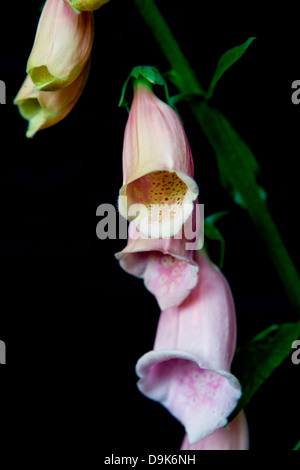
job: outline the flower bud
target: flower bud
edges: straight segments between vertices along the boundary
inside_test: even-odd
[[[78,12],[83,11],[93,11],[98,9],[102,6],[110,1],[111,0],[65,0],[66,3],[71,6],[74,10]]]
[[[91,51],[93,40],[93,14],[89,12],[76,13],[62,0],[47,0],[43,9],[38,26],[36,35],[33,47],[27,63],[27,72],[30,76],[35,86],[35,89],[47,91],[51,91],[65,87],[69,85],[78,77],[88,61]]]
[[[34,85],[29,74],[26,78],[14,101],[18,107],[19,111],[23,118],[29,121],[28,127],[26,135],[29,138],[33,137],[37,131],[50,127],[63,119],[71,110],[77,102],[84,88],[89,70],[89,61],[78,78],[68,86],[59,90],[46,92],[34,89]]]

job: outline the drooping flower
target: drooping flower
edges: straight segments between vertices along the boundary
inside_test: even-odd
[[[29,120],[26,135],[29,138],[33,137],[37,131],[50,127],[62,120],[71,110],[77,102],[84,88],[87,78],[89,70],[89,64],[88,62],[78,78],[68,86],[59,90],[53,91],[44,91],[34,90],[34,84],[28,74],[13,103],[18,106],[19,111],[23,118]]]
[[[198,188],[193,178],[194,174],[194,168],[191,150],[182,124],[176,112],[168,105],[156,97],[148,82],[137,80],[134,89],[134,96],[124,135],[123,156],[123,185],[120,191],[119,208],[121,215],[126,218],[134,221],[141,233],[152,238],[169,238],[179,232],[183,224],[193,211],[193,201],[198,197]]]
[[[241,411],[229,424],[228,426],[221,428],[217,430],[203,439],[193,444],[189,443],[187,434],[184,438],[180,450],[249,450],[249,432],[246,417],[244,411]]]
[[[89,59],[92,47],[94,34],[93,15],[91,12],[87,12],[77,13],[62,0],[47,0],[44,6],[38,25],[34,43],[27,65],[27,72],[35,85],[35,89],[46,91],[52,91],[70,85],[81,73]]]
[[[230,288],[225,278],[218,268],[211,262],[202,249],[196,256],[199,267],[197,285],[183,303],[178,307],[162,311],[159,321],[153,350],[141,357],[136,366],[136,372],[139,377],[138,388],[146,396],[161,403],[184,425],[190,443],[194,444],[208,435],[227,424],[227,419],[236,406],[241,394],[241,389],[237,378],[230,373],[230,369],[236,343],[236,322],[234,302]]]
[[[81,11],[93,11],[98,9],[102,6],[110,1],[111,0],[64,0],[67,4],[71,6],[74,10],[78,12]]]
[[[184,225],[180,234],[175,237],[160,239],[152,239],[142,235],[138,230],[133,221],[129,225],[129,233],[127,246],[120,252],[115,255],[119,261],[122,268],[128,273],[143,279],[146,287],[156,298],[161,310],[165,310],[172,307],[180,305],[185,299],[197,283],[198,277],[198,265],[194,259],[195,250],[201,247],[203,240],[200,236],[200,231],[201,217],[199,205],[195,204],[194,211]]]

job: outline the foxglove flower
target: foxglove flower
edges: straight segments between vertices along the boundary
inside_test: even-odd
[[[236,320],[234,303],[229,285],[220,270],[211,263],[203,250],[196,254],[199,267],[198,276],[198,283],[187,298],[180,306],[163,311],[160,317],[153,351],[147,353],[138,360],[135,371],[139,377],[138,388],[146,396],[161,403],[184,425],[190,444],[195,443],[227,424],[227,419],[236,406],[241,394],[240,382],[229,372],[236,344]]]
[[[74,10],[78,12],[81,11],[93,11],[98,9],[103,5],[109,2],[111,0],[64,0],[65,2],[71,6]]]
[[[76,13],[62,0],[47,0],[44,6],[39,22],[33,47],[27,63],[27,72],[35,85],[35,89],[47,91],[52,91],[69,85],[80,75],[86,64],[90,56],[93,40],[93,14],[89,12]]]
[[[129,225],[129,233],[127,246],[120,252],[115,255],[119,261],[122,268],[128,273],[143,279],[146,287],[156,298],[161,310],[163,310],[180,305],[197,283],[198,264],[194,261],[194,252],[200,247],[203,240],[200,236],[200,210],[198,204],[195,204],[194,211],[184,225],[180,235],[175,237],[160,239],[150,239],[140,233],[132,221]]]
[[[19,111],[23,118],[29,120],[26,136],[29,138],[33,137],[37,131],[50,127],[62,120],[71,110],[77,102],[84,88],[87,78],[89,70],[89,64],[88,62],[78,78],[68,86],[59,90],[53,91],[44,91],[34,90],[34,84],[28,74],[13,103],[18,106]]]
[[[191,150],[182,124],[176,112],[168,105],[155,96],[149,83],[138,79],[134,89],[134,96],[124,135],[123,156],[123,185],[120,191],[119,210],[122,216],[134,221],[141,233],[152,238],[170,238],[180,231],[181,227],[193,211],[193,201],[198,197],[198,188],[193,178],[194,174],[194,168]],[[136,207],[136,211],[132,211],[132,206]]]
[[[249,432],[246,417],[244,411],[241,411],[229,424],[228,426],[221,428],[217,430],[205,438],[193,444],[189,443],[187,435],[184,438],[180,450],[192,450],[190,451],[199,450],[249,450]]]

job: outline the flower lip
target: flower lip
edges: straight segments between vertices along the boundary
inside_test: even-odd
[[[177,306],[184,301],[192,289],[196,286],[197,282],[198,264],[191,258],[185,257],[174,254],[164,253],[157,251],[137,251],[131,252],[123,250],[115,255],[119,261],[121,266],[126,272],[144,280],[145,287],[155,296],[161,310]]]
[[[204,365],[194,355],[184,351],[161,350],[157,351],[150,351],[140,358],[136,366],[136,372],[140,379],[137,384],[139,390],[150,399],[160,402],[169,412],[183,424],[188,435],[189,442],[193,444],[204,438],[218,429],[226,425],[228,417],[236,406],[241,396],[241,387],[236,377],[227,371],[214,369]]]
[[[198,367],[204,370],[207,370],[218,374],[228,379],[237,390],[241,390],[240,384],[237,378],[231,373],[227,371],[223,370],[217,370],[203,364],[199,360],[196,356],[190,353],[185,351],[173,350],[159,350],[155,351],[150,351],[144,354],[138,361],[136,365],[136,373],[140,378],[139,385],[141,382],[151,371],[151,367],[159,363],[168,361],[174,359],[182,359],[190,361],[197,364]]]
[[[29,138],[33,137],[39,130],[52,126],[63,119],[71,110],[77,102],[83,90],[89,73],[90,62],[89,60],[77,79],[68,86],[64,88],[54,91],[45,91],[35,90],[30,75],[27,75],[17,95],[14,100],[14,104],[18,106],[19,111],[23,118],[29,120],[26,135]]]
[[[122,251],[115,254],[116,259],[121,260],[125,257],[122,255],[125,255],[138,254],[146,252],[146,253],[151,251],[152,252],[154,256],[163,255],[172,257],[180,261],[185,262],[197,268],[199,268],[197,264],[192,258],[190,259],[186,257],[175,254],[174,254],[169,250],[161,251],[151,250],[151,248],[147,249],[143,248],[139,248],[134,251],[131,251],[127,245]]]
[[[126,247],[120,252],[114,255],[119,261],[121,267],[128,273],[144,280],[145,287],[155,296],[161,310],[165,310],[169,308],[179,306],[187,297],[191,291],[197,284],[199,266],[195,259],[195,249],[198,249],[199,245],[202,241],[201,232],[201,214],[198,203],[194,203],[194,209],[193,213],[183,226],[180,234],[176,237],[156,239],[152,239],[144,236],[136,227],[134,222],[129,223],[128,240]]]
[[[93,11],[100,8],[102,6],[106,3],[107,3],[111,0],[64,0],[75,12],[79,13],[82,11]]]
[[[80,75],[90,56],[94,35],[94,24],[92,12],[83,12],[79,14],[72,10],[64,0],[47,0],[44,6],[39,22],[32,50],[28,59],[27,66],[27,73],[30,75],[36,90],[53,91],[60,89],[69,85]]]
[[[199,192],[196,182],[190,177],[182,172],[173,170],[163,169],[147,173],[136,179],[128,182],[121,188],[119,202],[119,209],[120,213],[123,217],[134,221],[136,225],[142,234],[151,238],[168,238],[176,235],[193,211],[194,204]]]

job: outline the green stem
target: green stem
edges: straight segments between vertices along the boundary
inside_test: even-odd
[[[295,308],[300,315],[300,279],[293,263],[286,249],[279,232],[269,212],[265,202],[261,198],[257,190],[258,186],[243,160],[241,152],[241,147],[254,161],[254,156],[223,115],[218,111],[212,108],[204,101],[189,100],[189,105],[198,122],[216,153],[217,159],[226,159],[227,166],[230,167],[230,173],[226,176],[233,187],[237,187],[246,205],[247,211],[269,252],[286,292]],[[193,95],[203,95],[203,89],[190,65],[153,0],[134,0],[142,17],[148,25],[177,78],[176,85],[182,94]]]
[[[294,446],[293,450],[300,450],[300,440],[299,440],[295,447]]]
[[[267,249],[275,266],[287,294],[295,308],[300,312],[300,280],[297,272],[264,200],[262,200],[255,181],[252,174],[245,165],[245,161],[241,156],[246,151],[251,152],[250,150],[230,125],[224,116],[218,111],[208,106],[206,102],[200,102],[198,103],[190,103],[193,113],[219,158],[226,158],[230,172],[228,179],[230,178],[233,186],[237,184],[241,196],[246,205],[248,213]],[[243,152],[239,152],[236,144],[243,145]]]
[[[152,31],[154,36],[166,58],[171,65],[173,70],[179,72],[181,81],[181,92],[195,94],[204,94],[203,90],[192,68],[186,59],[173,35],[161,14],[152,0],[134,0],[142,16]]]

